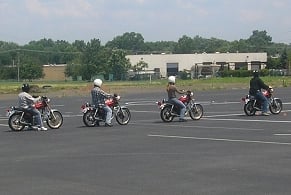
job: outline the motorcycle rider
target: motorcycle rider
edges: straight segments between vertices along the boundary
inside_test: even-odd
[[[261,90],[262,89],[268,90],[270,87],[263,82],[260,78],[259,76],[259,72],[258,70],[254,70],[253,73],[253,77],[250,81],[250,85],[249,94],[253,96],[258,100],[262,102],[262,115],[264,116],[268,116],[269,114],[267,113],[268,109],[268,101],[266,97],[263,94]]]
[[[105,126],[112,127],[111,121],[112,115],[112,111],[110,107],[105,104],[105,100],[111,97],[112,97],[112,95],[107,93],[101,89],[102,83],[103,83],[101,79],[95,79],[93,83],[94,83],[94,86],[92,90],[91,91],[92,102],[95,106],[102,105],[102,107],[106,113]]]
[[[37,128],[37,130],[39,130],[46,131],[47,129],[48,128],[44,127],[43,122],[41,117],[41,113],[34,107],[34,103],[40,100],[41,97],[34,98],[33,96],[29,94],[30,87],[28,83],[27,85],[26,83],[22,85],[22,91],[18,96],[19,107],[24,109],[26,110],[35,116],[37,127],[32,127],[33,129]]]
[[[168,77],[168,81],[167,90],[166,88],[168,95],[168,101],[173,104],[179,107],[180,109],[180,113],[179,120],[180,122],[184,122],[187,120],[183,117],[185,116],[186,107],[176,96],[176,92],[180,94],[185,94],[185,91],[183,90],[178,90],[175,85],[175,76],[170,76]]]

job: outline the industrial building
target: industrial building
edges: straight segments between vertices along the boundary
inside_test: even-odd
[[[126,58],[128,58],[132,66],[135,65],[141,61],[145,62],[149,66],[142,72],[146,73],[147,71],[152,72],[158,72],[162,78],[171,75],[177,75],[181,71],[186,71],[190,73],[192,78],[195,78],[202,74],[213,75],[219,70],[222,69],[235,70],[243,68],[247,70],[262,69],[266,68],[267,57],[267,53],[220,53],[216,53],[186,54],[157,54],[135,55],[127,55]]]

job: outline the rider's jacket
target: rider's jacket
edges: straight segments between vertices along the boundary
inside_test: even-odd
[[[97,86],[95,87],[91,90],[92,103],[97,106],[97,105],[101,104],[105,104],[105,100],[110,97],[112,96],[109,94],[108,94],[98,87]]]
[[[36,102],[40,99],[39,98],[35,98],[33,97],[29,94],[25,92],[20,92],[22,93],[19,93],[18,97],[18,101],[19,107],[24,108],[26,109],[30,107]]]
[[[252,95],[257,95],[255,94],[259,91],[261,91],[261,89],[265,89],[265,90],[269,89],[269,86],[264,83],[259,77],[253,77],[250,81],[250,85],[249,94]]]

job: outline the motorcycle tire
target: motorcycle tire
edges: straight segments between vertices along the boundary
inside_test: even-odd
[[[98,122],[94,116],[95,112],[96,111],[91,110],[93,111],[90,110],[88,111],[87,112],[83,114],[83,123],[88,127],[93,127],[97,125],[98,123]]]
[[[165,107],[161,110],[160,115],[161,119],[165,122],[172,122],[174,117],[171,113],[171,107],[167,106]]]
[[[190,110],[189,109],[189,114],[192,120],[199,120],[203,115],[203,108],[201,104],[195,104],[195,106],[194,104]]]
[[[53,111],[53,113],[51,113],[49,117],[46,122],[47,122],[47,125],[52,129],[57,129],[61,127],[63,123],[63,117],[61,113],[62,112],[57,111]]]
[[[127,125],[129,122],[131,118],[131,114],[128,108],[121,108],[121,110],[120,108],[118,112],[117,112],[115,117],[117,122],[119,123],[117,124],[123,125]]]
[[[254,116],[256,112],[256,110],[253,106],[254,102],[253,101],[249,101],[248,103],[244,105],[244,111],[247,116]]]
[[[282,102],[280,99],[274,99],[271,103],[269,107],[271,113],[274,114],[279,114],[282,110],[283,107]]]
[[[11,130],[14,131],[22,131],[24,129],[25,125],[21,124],[20,121],[21,117],[21,113],[15,113],[13,114],[9,117],[8,124]]]

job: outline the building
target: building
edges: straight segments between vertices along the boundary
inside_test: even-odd
[[[127,55],[126,58],[128,58],[131,64],[134,65],[141,61],[143,61],[148,64],[148,68],[145,70],[152,70],[159,71],[161,77],[166,77],[170,75],[176,75],[180,71],[187,71],[191,73],[192,78],[196,78],[203,74],[206,75],[213,75],[220,69],[224,69],[235,70],[239,69],[244,68],[248,70],[260,69],[264,69],[266,67],[267,57],[267,53],[210,53],[212,54],[204,53],[200,54],[194,53],[196,54],[156,54],[134,55]]]
[[[63,81],[68,79],[67,77],[66,79],[65,72],[66,64],[51,64],[47,65],[43,65],[43,68],[44,78],[41,80],[46,81]]]

